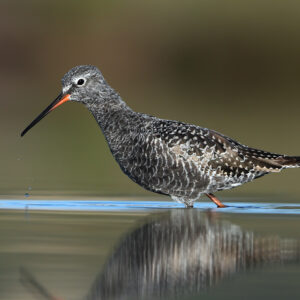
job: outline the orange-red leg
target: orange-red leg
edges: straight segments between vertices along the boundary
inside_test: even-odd
[[[217,206],[219,208],[223,208],[227,206],[223,204],[217,197],[212,194],[206,194],[206,196],[208,196],[210,200],[214,202]]]

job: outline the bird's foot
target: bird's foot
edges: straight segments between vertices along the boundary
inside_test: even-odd
[[[192,204],[185,204],[186,208],[193,208],[195,206]]]

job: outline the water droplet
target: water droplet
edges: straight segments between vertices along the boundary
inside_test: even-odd
[[[25,193],[24,195],[25,197],[29,197],[29,193]]]

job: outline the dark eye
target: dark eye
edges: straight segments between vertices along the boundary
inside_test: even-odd
[[[77,81],[77,85],[82,85],[86,82],[85,81],[84,79],[80,79]]]

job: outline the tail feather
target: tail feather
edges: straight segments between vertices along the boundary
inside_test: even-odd
[[[288,168],[293,168],[300,167],[300,156],[283,156],[276,159],[274,160],[277,162],[283,166],[281,167]]]
[[[300,156],[288,156],[264,151],[252,148],[245,148],[247,149],[243,149],[243,152],[250,158],[252,162],[255,162],[256,168],[259,171],[268,172],[279,172],[283,169],[288,168],[295,168],[300,167]]]
[[[288,168],[295,168],[300,167],[300,157],[298,156],[280,156],[276,158],[255,158],[256,170],[259,171],[268,172],[266,173],[273,172],[279,172],[283,169]]]

